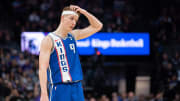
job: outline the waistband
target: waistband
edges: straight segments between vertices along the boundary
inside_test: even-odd
[[[70,81],[60,82],[54,83],[50,83],[48,84],[52,85],[65,84],[71,84],[81,82],[83,80],[78,80],[74,81]]]

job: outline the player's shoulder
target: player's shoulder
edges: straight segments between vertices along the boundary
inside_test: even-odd
[[[48,35],[44,37],[42,41],[42,42],[46,43],[51,42],[51,39],[49,35]]]
[[[68,34],[68,37],[74,37],[74,33],[73,35],[70,31]]]
[[[49,48],[47,47],[51,48],[52,46],[52,41],[49,35],[48,35],[44,37],[41,43],[41,47],[44,47]]]
[[[77,29],[73,30],[70,32],[69,33],[76,41],[76,36],[78,36],[74,33],[77,33],[78,30]]]

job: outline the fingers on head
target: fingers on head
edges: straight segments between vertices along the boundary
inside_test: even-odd
[[[72,10],[77,12],[77,10],[79,7],[78,6],[70,5],[70,7]]]

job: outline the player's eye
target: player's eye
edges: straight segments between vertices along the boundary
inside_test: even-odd
[[[73,20],[73,17],[69,18],[72,20]]]

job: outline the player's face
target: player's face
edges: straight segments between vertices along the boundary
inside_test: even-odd
[[[79,17],[77,15],[73,15],[71,14],[69,15],[65,15],[63,21],[64,25],[66,29],[71,31],[71,29],[72,31],[74,27],[75,27]]]

